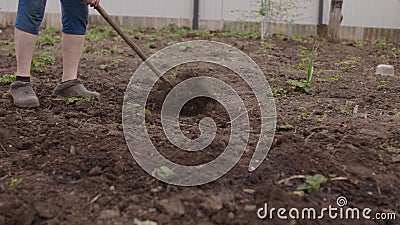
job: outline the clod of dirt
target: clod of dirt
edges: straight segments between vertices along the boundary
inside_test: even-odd
[[[36,202],[35,204],[34,202],[34,207],[40,217],[48,219],[55,217],[59,212],[59,210],[57,206],[53,205],[51,205],[51,207],[49,202]]]
[[[74,145],[71,145],[70,148],[70,154],[72,155],[76,155],[76,151]]]
[[[179,198],[171,198],[169,199],[165,199],[160,201],[161,211],[164,211],[170,215],[170,216],[177,217],[181,216],[185,214],[185,208],[183,204]]]
[[[101,174],[102,169],[98,166],[97,166],[93,168],[89,171],[89,176],[96,176]]]
[[[202,204],[200,205],[205,209],[206,209],[214,211],[221,210],[223,208],[222,199],[219,197],[215,196],[211,196],[207,198],[206,198]]]
[[[120,211],[117,207],[116,209],[105,210],[101,211],[99,216],[98,219],[103,220],[108,220],[120,217]]]

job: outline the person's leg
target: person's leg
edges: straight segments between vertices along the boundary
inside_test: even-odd
[[[62,45],[63,59],[63,69],[62,82],[77,79],[78,69],[81,56],[84,44],[84,35],[78,35],[63,33]]]
[[[30,69],[32,57],[40,25],[43,19],[46,4],[46,0],[38,0],[34,1],[26,0],[18,0],[18,8],[16,20],[15,25],[15,32],[14,36],[15,40],[15,47],[17,62],[17,76],[26,77],[30,77]]]
[[[15,44],[15,48],[17,64],[17,69],[16,73],[18,77],[25,77],[29,80],[24,79],[29,82],[31,64],[33,53],[35,46],[37,35],[31,34],[24,31],[22,31],[17,28],[15,28],[14,36]]]
[[[79,64],[84,45],[84,41],[88,19],[88,7],[85,1],[77,0],[61,0],[62,11],[63,35],[62,49],[63,51],[63,71],[62,82],[58,84],[56,88],[53,92],[53,95],[67,97],[75,95],[88,95],[94,97],[98,97],[100,93],[88,91],[83,85],[78,78],[77,80]]]
[[[16,82],[12,83],[10,92],[15,105],[19,107],[35,107],[39,106],[39,101],[30,84],[30,70],[33,53],[40,25],[43,19],[46,4],[46,0],[37,0],[33,1],[29,0],[19,0],[18,5],[18,10],[15,25],[15,32],[14,36],[17,65],[17,75]]]
[[[83,1],[79,0],[61,0],[62,7],[63,39],[62,47],[63,51],[63,73],[62,82],[70,80],[77,79],[78,68],[84,45],[84,38],[86,33],[86,29],[88,21],[88,8],[87,4]]]

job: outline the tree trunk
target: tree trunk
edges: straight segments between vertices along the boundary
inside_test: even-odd
[[[329,24],[328,29],[328,39],[333,42],[338,42],[339,40],[339,35],[340,25],[342,21],[343,17],[341,12],[342,10],[343,0],[331,0],[331,7]]]
[[[261,12],[262,16],[261,29],[261,39],[265,39],[268,37],[269,33],[269,27],[271,19],[270,8],[270,0],[262,0]]]

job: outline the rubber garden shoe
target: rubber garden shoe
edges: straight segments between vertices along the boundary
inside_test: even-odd
[[[59,83],[57,85],[53,91],[52,95],[55,97],[66,97],[66,98],[70,97],[85,96],[89,96],[93,98],[97,98],[101,95],[97,92],[87,90],[83,84],[80,79],[73,79],[75,80],[71,80]]]
[[[35,108],[40,106],[40,104],[38,98],[35,93],[32,87],[30,82],[14,81],[16,82],[11,83],[10,88],[10,93],[12,97],[13,101],[13,104],[18,107],[25,108]]]

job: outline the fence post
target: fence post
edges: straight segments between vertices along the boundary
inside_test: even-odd
[[[193,17],[192,29],[194,30],[198,30],[199,28],[199,0],[194,0]]]
[[[340,25],[342,21],[343,17],[341,12],[342,10],[343,0],[331,0],[331,4],[330,17],[328,29],[328,38],[330,41],[335,42],[339,41],[339,35]]]

